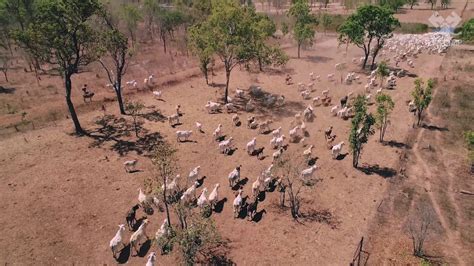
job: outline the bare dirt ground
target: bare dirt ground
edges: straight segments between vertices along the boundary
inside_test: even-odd
[[[419,201],[427,200],[436,214],[426,245],[427,259],[437,264],[447,263],[458,265],[470,265],[474,259],[471,251],[474,247],[472,218],[474,200],[471,195],[461,193],[461,191],[472,191],[472,175],[465,148],[465,144],[462,134],[468,130],[472,130],[473,120],[472,114],[473,102],[472,69],[473,47],[460,46],[451,48],[444,60],[437,76],[440,83],[435,93],[433,104],[428,110],[427,118],[423,128],[411,130],[406,141],[409,148],[402,158],[402,164],[406,166],[406,177],[396,178],[388,188],[388,192],[371,227],[370,247],[371,261],[377,264],[392,264],[397,265],[417,262],[410,255],[412,251],[409,237],[387,238],[388,234],[407,235],[407,224],[414,207]]]
[[[164,101],[156,101],[148,91],[139,93],[126,92],[126,98],[144,101],[148,118],[144,126],[148,131],[139,138],[123,135],[120,130],[104,131],[94,122],[103,116],[99,103],[84,105],[77,89],[74,100],[79,107],[80,119],[86,129],[96,135],[111,134],[110,139],[72,136],[72,123],[68,120],[61,120],[41,129],[16,133],[6,132],[0,143],[0,205],[2,229],[0,236],[0,263],[37,265],[48,264],[116,264],[107,245],[120,224],[124,222],[125,213],[137,200],[137,189],[143,186],[143,180],[153,175],[153,165],[145,155],[153,144],[163,139],[177,148],[181,175],[185,176],[194,166],[201,165],[202,175],[206,176],[203,187],[212,188],[215,183],[221,183],[221,195],[227,199],[222,212],[213,214],[219,231],[230,243],[228,258],[238,264],[249,265],[253,264],[342,265],[350,262],[357,244],[362,236],[372,235],[378,211],[400,170],[399,157],[405,152],[400,148],[411,134],[413,119],[406,106],[414,79],[409,77],[399,79],[395,90],[387,91],[397,103],[386,138],[392,145],[381,145],[374,135],[365,148],[361,160],[362,165],[371,170],[366,173],[352,168],[350,154],[342,160],[332,160],[324,139],[324,129],[333,124],[337,137],[336,142],[348,140],[350,121],[332,117],[328,107],[316,107],[316,121],[307,124],[310,135],[308,143],[316,146],[314,154],[319,157],[317,163],[322,168],[315,175],[322,180],[314,187],[304,192],[302,212],[329,210],[338,222],[336,227],[322,223],[305,221],[301,224],[293,222],[288,212],[282,212],[274,206],[278,199],[278,192],[267,193],[264,201],[259,205],[259,211],[265,210],[258,222],[232,218],[232,201],[235,193],[227,186],[227,175],[237,164],[242,164],[242,175],[250,180],[244,187],[244,195],[249,195],[251,182],[271,163],[270,135],[260,135],[254,130],[232,126],[231,115],[223,113],[208,115],[203,107],[207,100],[216,100],[223,95],[222,86],[209,87],[188,61],[182,58],[179,64],[189,67],[186,71],[169,76],[169,65],[156,62],[141,63],[127,75],[127,79],[141,79],[152,73],[157,74]],[[351,91],[362,93],[365,84],[345,85],[326,81],[326,75],[335,72],[334,64],[345,61],[349,67],[346,71],[360,71],[350,60],[356,56],[361,56],[362,50],[351,47],[345,56],[343,47],[338,49],[336,39],[331,37],[319,37],[313,49],[304,51],[301,59],[292,58],[283,72],[248,73],[237,69],[231,76],[231,91],[238,87],[245,89],[255,83],[270,92],[285,95],[287,103],[283,108],[275,110],[260,109],[254,114],[261,118],[271,117],[274,121],[272,128],[282,127],[287,135],[294,114],[304,109],[311,102],[302,100],[295,86],[284,85],[285,73],[292,73],[294,82],[309,82],[309,72],[322,76],[322,82],[316,83],[314,97],[329,87],[335,101]],[[0,96],[16,102],[29,102],[27,110],[32,120],[47,113],[50,107],[61,106],[62,92],[58,77],[42,81],[43,87],[36,86],[32,74],[25,74],[20,69],[12,77],[15,90],[10,94]],[[459,236],[454,228],[448,232],[446,246],[456,247],[456,254],[445,259],[453,264],[472,261],[462,241],[463,237],[472,240],[469,217],[463,217],[463,212],[456,210],[458,231],[465,228],[465,236]],[[194,129],[194,121],[203,123],[204,134],[195,133],[191,139],[196,142],[175,143],[175,129],[169,126],[162,116],[172,114],[175,104],[181,104],[184,115],[178,129]],[[416,69],[402,67],[425,79],[438,76],[444,56],[424,54],[415,61]],[[81,75],[74,80],[77,88],[86,81],[98,94],[97,100],[114,97],[112,92],[100,87],[108,83],[96,67]],[[231,156],[220,155],[211,135],[219,123],[223,124],[224,133],[236,140],[237,151]],[[399,235],[381,254],[392,254],[400,249],[409,252],[411,244],[407,236]],[[258,147],[265,147],[263,160],[248,156],[244,149],[246,143],[256,136]],[[150,224],[148,234],[152,236],[163,220],[165,214],[159,212],[149,216]],[[459,173],[449,170],[444,170],[450,175],[448,184],[432,184],[425,189],[432,191],[451,186],[457,189],[454,177]],[[123,170],[123,162],[131,158],[139,158],[138,173],[128,174]],[[144,264],[147,250],[155,250],[157,246],[151,246],[138,256],[129,258],[127,262],[136,265]],[[448,193],[449,202],[461,209],[469,206],[465,200]],[[161,265],[177,264],[176,255],[158,256],[157,263]],[[18,119],[19,114],[9,115],[2,113],[1,124],[3,128]],[[439,171],[430,168],[432,162],[419,163],[413,167],[426,167],[419,170],[433,175]],[[107,114],[119,117],[115,101],[106,104]],[[385,235],[374,235],[374,243],[381,243],[394,232],[389,229]],[[217,84],[224,84],[224,72],[218,70],[212,80]],[[289,153],[303,153],[302,144],[289,144]],[[452,208],[438,205],[438,214],[447,217]],[[389,256],[374,256],[373,264],[386,263]],[[435,145],[436,154],[443,157],[459,150],[438,151]],[[43,91],[48,81],[59,88],[54,91]],[[155,58],[143,53],[135,63]],[[443,227],[452,228],[447,218],[442,218]],[[444,134],[439,132],[420,129],[427,134]],[[295,47],[286,50],[293,57],[296,53]],[[243,120],[252,114],[239,112]],[[444,161],[446,169],[451,169],[451,161]],[[455,70],[444,69],[449,78]],[[420,153],[414,157],[422,161],[424,154]],[[413,150],[427,145],[419,143]],[[168,84],[166,79],[180,82]],[[440,194],[432,193],[435,200]]]

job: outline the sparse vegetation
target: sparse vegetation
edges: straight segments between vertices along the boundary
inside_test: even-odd
[[[472,18],[464,23],[461,27],[460,30],[460,36],[459,34],[460,39],[466,42],[473,42],[474,40],[474,18]]]
[[[390,96],[386,94],[379,94],[376,98],[377,107],[376,116],[375,114],[376,125],[379,129],[380,131],[379,138],[380,142],[384,142],[384,136],[386,132],[386,130],[390,122],[389,117],[395,105],[395,104]]]
[[[413,101],[415,105],[416,108],[417,122],[418,127],[422,121],[423,113],[429,105],[431,103],[432,97],[432,90],[434,86],[434,81],[431,79],[428,80],[425,87],[425,83],[420,79],[416,79],[414,83],[415,83],[415,87],[413,91],[412,92]]]
[[[307,44],[312,45],[314,38],[315,32],[314,28],[319,23],[316,17],[310,13],[310,9],[307,1],[303,0],[294,0],[287,14],[295,20],[295,24],[293,26],[293,36],[297,43],[298,51],[298,58],[300,58],[300,52],[302,44]]]
[[[350,148],[353,154],[353,160],[352,164],[356,169],[358,166],[359,160],[363,146],[368,141],[368,137],[374,133],[372,126],[376,123],[374,118],[371,113],[367,113],[367,101],[364,95],[358,95],[354,101],[355,115],[351,122],[351,129],[349,139]]]
[[[145,107],[143,103],[139,101],[132,101],[127,103],[126,104],[125,109],[128,114],[132,117],[133,121],[134,128],[135,134],[137,138],[139,137],[140,127],[141,122],[140,117],[144,108]]]

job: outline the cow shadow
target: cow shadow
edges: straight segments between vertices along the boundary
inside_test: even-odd
[[[232,190],[236,191],[237,190],[243,188],[243,186],[244,186],[248,183],[249,179],[246,177],[242,179],[237,182],[232,188]]]
[[[345,159],[345,158],[349,153],[344,153],[346,154],[339,154],[336,158],[336,160],[340,160],[338,161],[343,160]]]
[[[221,213],[223,210],[224,206],[228,199],[226,198],[224,198],[219,201],[218,201],[214,207],[214,212],[219,213]]]
[[[150,239],[146,239],[148,240],[146,241],[141,245],[139,250],[137,256],[141,257],[145,257],[149,250],[150,250],[151,246],[151,241]]]
[[[252,221],[256,223],[258,223],[262,220],[263,216],[263,212],[264,213],[266,214],[266,210],[265,209],[261,209],[263,210],[258,211],[253,217]]]
[[[116,258],[115,259],[118,264],[123,264],[127,263],[129,259],[131,254],[130,255],[131,248],[129,243],[128,245],[124,246],[122,250],[120,252],[119,256]]]

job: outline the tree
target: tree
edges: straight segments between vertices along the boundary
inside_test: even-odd
[[[424,256],[423,246],[433,226],[435,219],[435,214],[433,209],[428,203],[423,201],[418,204],[415,208],[415,213],[413,213],[409,219],[408,224],[408,231],[412,240],[413,246],[413,255],[420,257]]]
[[[158,22],[160,39],[163,41],[163,46],[165,54],[166,52],[166,44],[167,36],[173,37],[173,33],[179,25],[183,24],[185,20],[184,16],[180,11],[174,10],[170,10],[162,8],[159,9]]]
[[[432,99],[432,90],[434,86],[434,81],[431,79],[428,80],[426,86],[422,79],[419,78],[414,81],[415,87],[411,94],[412,94],[413,100],[414,106],[415,104],[417,119],[417,125],[419,126],[421,122],[423,113],[424,111],[429,105]]]
[[[406,0],[379,0],[379,5],[392,9],[395,13],[396,12],[405,4],[406,4]]]
[[[377,77],[378,75],[381,81],[380,86],[382,88],[383,88],[383,84],[386,76],[387,77],[390,73],[390,69],[388,67],[387,63],[384,61],[382,61],[379,65],[378,63],[377,72]]]
[[[326,34],[327,29],[330,27],[333,22],[332,16],[326,13],[325,12],[322,16],[321,20],[324,31],[324,34]]]
[[[199,64],[201,72],[203,73],[206,81],[206,84],[209,85],[209,80],[208,76],[209,66],[214,52],[212,49],[210,35],[205,33],[209,32],[207,28],[205,28],[208,24],[200,24],[191,28],[188,32],[189,37],[190,41],[189,44],[193,53],[199,58]]]
[[[227,104],[228,96],[228,91],[231,72],[235,66],[247,63],[257,59],[257,55],[264,62],[268,62],[267,60],[275,62],[280,57],[274,57],[275,53],[267,53],[265,49],[268,49],[262,40],[256,41],[257,37],[256,33],[260,32],[251,26],[255,21],[255,11],[253,7],[241,6],[236,2],[232,0],[215,1],[212,2],[212,6],[211,15],[203,22],[193,26],[189,31],[194,33],[189,35],[190,42],[204,44],[206,48],[199,48],[197,54],[199,57],[200,51],[206,52],[200,55],[208,56],[205,53],[211,52],[219,58],[224,64],[226,76],[226,83],[224,100]],[[260,53],[254,49],[255,42],[263,46],[262,49],[266,53]],[[257,35],[261,38],[263,36]]]
[[[122,17],[125,23],[125,25],[132,42],[132,46],[134,46],[136,41],[136,31],[138,27],[138,23],[143,20],[142,16],[136,6],[132,4],[125,4],[122,6],[121,13]]]
[[[353,154],[353,167],[357,168],[362,149],[364,144],[367,143],[369,135],[371,135],[375,132],[371,128],[373,124],[374,126],[375,120],[372,115],[367,113],[367,101],[364,95],[358,95],[354,101],[355,115],[351,122],[351,129],[349,139],[350,148]]]
[[[437,0],[426,0],[426,4],[427,3],[431,4],[431,9],[435,9],[434,8],[436,5],[437,4]]]
[[[130,116],[132,116],[134,127],[135,134],[137,138],[139,137],[140,125],[139,117],[141,114],[141,112],[144,108],[145,107],[143,103],[138,101],[134,102],[128,102],[125,107],[127,112]]]
[[[283,208],[285,205],[285,194],[287,194],[289,200],[291,213],[292,217],[296,220],[300,217],[301,197],[300,193],[304,187],[309,186],[312,182],[312,180],[302,180],[300,176],[302,170],[304,170],[304,160],[297,156],[284,153],[278,160],[275,164],[275,168],[280,177],[279,185],[280,195],[280,204]]]
[[[441,7],[445,9],[447,9],[451,3],[451,0],[441,0]]]
[[[190,225],[183,229],[177,231],[175,242],[179,245],[181,255],[184,261],[185,265],[196,265],[197,254],[203,254],[210,253],[211,250],[221,245],[222,245],[222,240],[213,220],[210,218],[204,218],[199,214],[194,214],[189,217],[191,218]]]
[[[19,30],[15,35],[18,42],[36,58],[43,62],[48,63],[54,66],[54,70],[64,78],[66,94],[66,101],[70,114],[75,126],[76,134],[81,135],[85,133],[81,126],[71,99],[72,87],[72,82],[71,77],[75,74],[79,73],[83,67],[96,60],[98,56],[97,39],[98,34],[93,29],[89,23],[92,16],[96,15],[100,5],[97,0],[86,0],[82,1],[68,0],[51,0],[47,1],[38,1],[36,5],[37,11],[34,16],[32,21],[25,30]]]
[[[390,96],[386,94],[379,94],[376,98],[377,107],[376,116],[375,114],[376,125],[379,129],[380,131],[379,138],[380,142],[381,142],[385,141],[383,140],[386,130],[387,127],[390,122],[389,117],[393,109],[395,104]]]
[[[171,229],[171,223],[168,203],[167,186],[167,179],[175,174],[174,173],[178,170],[177,164],[177,159],[175,155],[176,150],[172,148],[169,144],[165,143],[160,143],[155,149],[155,153],[152,161],[155,166],[157,170],[158,174],[155,178],[158,184],[162,183],[162,199],[164,203],[168,222],[168,225]]]
[[[289,32],[289,26],[287,22],[282,22],[281,25],[281,30],[283,34],[283,36],[286,36]]]
[[[407,0],[406,3],[406,4],[410,5],[410,9],[413,9],[413,6],[418,5],[419,5],[419,0]]]
[[[118,26],[113,21],[109,14],[104,11],[103,10],[102,17],[105,23],[101,38],[102,49],[112,59],[112,67],[109,67],[103,59],[98,60],[106,72],[110,83],[111,83],[116,94],[120,112],[122,115],[126,114],[123,102],[122,93],[122,78],[125,74],[127,69],[128,63],[132,54],[129,49],[128,44],[128,38],[118,30]]]
[[[356,12],[348,17],[348,19],[338,28],[339,36],[339,41],[342,43],[351,43],[364,50],[365,58],[362,68],[366,68],[367,61],[369,56],[372,55],[372,62],[371,69],[374,69],[375,60],[378,53],[385,43],[385,41],[393,35],[393,30],[400,25],[399,21],[393,15],[393,11],[385,7],[370,5],[365,5],[358,8]],[[372,49],[373,40],[376,46]]]
[[[301,47],[304,43],[308,43],[312,45],[314,38],[315,32],[314,28],[318,23],[317,19],[310,13],[310,9],[307,1],[303,0],[294,0],[288,12],[288,16],[292,16],[295,20],[295,24],[293,27],[293,36],[297,42],[298,48],[298,58],[300,58],[300,51]]]
[[[464,23],[461,28],[460,39],[461,39],[466,42],[470,42],[474,41],[474,18],[472,18]]]
[[[269,38],[273,36],[276,31],[276,25],[267,15],[257,14],[253,8],[248,10],[251,20],[251,39],[249,53],[254,53],[250,57],[257,61],[258,65],[260,71],[263,71],[263,67],[267,65],[273,64],[278,66],[286,64],[288,58],[281,49],[267,45],[266,42]]]

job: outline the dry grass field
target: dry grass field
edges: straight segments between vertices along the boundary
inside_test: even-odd
[[[330,107],[315,107],[315,121],[306,123],[308,130],[307,143],[315,146],[313,153],[317,158],[316,184],[302,192],[302,213],[308,216],[295,223],[289,212],[278,207],[278,192],[266,192],[258,208],[258,217],[253,221],[233,218],[232,204],[236,191],[228,187],[227,175],[238,165],[242,164],[242,177],[249,181],[243,187],[244,195],[251,195],[251,183],[272,163],[271,135],[259,134],[243,125],[235,128],[228,113],[208,114],[204,107],[207,101],[222,99],[225,74],[218,65],[211,80],[216,86],[207,86],[193,59],[177,52],[164,55],[159,44],[143,43],[125,78],[141,80],[151,74],[157,75],[158,89],[163,91],[163,100],[156,100],[148,90],[138,92],[126,87],[124,94],[127,100],[139,100],[145,104],[144,129],[139,138],[127,132],[131,129],[131,117],[120,116],[113,92],[104,86],[107,82],[104,73],[97,64],[75,77],[73,97],[81,122],[91,136],[76,137],[64,103],[64,91],[60,77],[43,75],[38,83],[32,73],[24,73],[22,66],[10,72],[10,83],[0,82],[0,144],[0,205],[2,229],[0,235],[0,264],[27,265],[73,264],[86,265],[112,265],[118,263],[111,255],[109,243],[119,224],[125,223],[125,213],[137,202],[138,188],[143,188],[146,180],[157,174],[148,156],[156,143],[166,141],[176,148],[180,175],[185,176],[196,166],[201,165],[202,186],[211,190],[217,182],[221,184],[220,197],[225,199],[221,212],[214,212],[212,216],[219,231],[228,244],[225,256],[228,261],[240,265],[342,265],[350,263],[361,237],[365,238],[368,265],[416,265],[421,261],[412,255],[412,244],[406,229],[407,220],[419,202],[428,202],[435,213],[433,228],[426,244],[427,254],[433,263],[456,265],[471,265],[474,259],[473,197],[459,192],[473,190],[462,132],[473,129],[473,48],[468,46],[451,47],[447,54],[421,54],[415,61],[415,68],[409,68],[404,62],[398,66],[414,74],[398,79],[395,90],[386,90],[396,104],[386,136],[387,144],[381,144],[375,133],[364,148],[361,160],[362,170],[353,168],[348,145],[344,146],[342,159],[334,161],[324,139],[324,130],[332,124],[337,141],[347,141],[351,122],[332,116]],[[328,89],[336,101],[351,92],[364,93],[365,76],[350,59],[362,56],[362,51],[355,47],[337,47],[337,37],[318,35],[314,46],[303,51],[301,59],[296,59],[296,46],[288,38],[279,40],[290,58],[285,68],[254,72],[236,68],[231,77],[231,94],[239,87],[247,92],[250,85],[258,85],[268,92],[285,96],[285,105],[271,109],[258,105],[254,112],[238,111],[242,121],[253,114],[258,120],[273,119],[272,130],[281,126],[287,136],[295,114],[313,102],[302,99],[296,87],[297,82],[309,82],[309,72],[322,76],[321,82],[316,82],[313,97]],[[414,77],[437,79],[433,103],[429,108],[423,127],[413,128],[414,119],[407,106],[413,86]],[[230,156],[221,155],[211,133],[221,123],[226,137],[233,137],[237,150]],[[334,83],[326,79],[327,74],[335,72],[334,65],[344,61],[348,67],[344,72],[356,72],[364,81],[350,85],[341,84],[338,72]],[[121,256],[118,262],[143,266],[148,252],[157,250],[156,244],[146,243],[137,257]],[[147,216],[150,222],[148,235],[153,236],[166,216],[162,211]],[[262,160],[247,154],[245,146],[253,137],[257,137],[257,147],[264,147]],[[165,117],[173,113],[177,104],[182,106],[181,124],[171,128]],[[157,265],[177,265],[180,257],[174,252],[169,255],[157,255]],[[93,103],[83,103],[80,86],[86,82],[96,94]],[[176,142],[175,130],[193,130],[192,142]],[[137,173],[126,173],[123,168],[123,161],[138,158]],[[291,143],[285,153],[301,155],[305,147],[300,143]],[[424,11],[400,15],[401,20],[415,21]],[[291,74],[295,84],[285,85],[286,72]],[[203,124],[204,133],[196,132],[195,121]],[[375,105],[370,105],[369,111],[375,112]],[[177,224],[176,216],[172,215],[172,223]],[[131,233],[127,231],[124,236],[127,241]],[[311,214],[323,218],[311,219]],[[140,210],[137,217],[146,215]],[[456,11],[461,3],[455,2]]]

